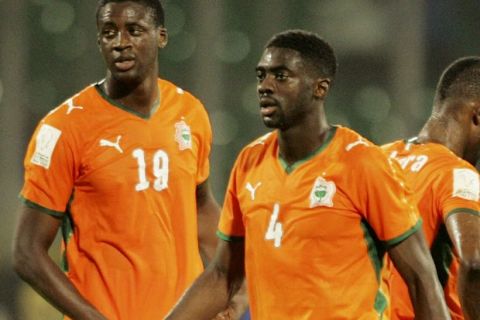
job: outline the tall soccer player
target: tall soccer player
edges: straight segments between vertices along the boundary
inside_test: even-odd
[[[443,73],[438,84],[433,104],[432,114],[418,135],[410,139],[396,141],[383,147],[393,158],[397,159],[405,172],[408,185],[412,188],[423,222],[423,229],[435,263],[438,276],[443,287],[446,300],[452,319],[480,319],[480,182],[478,173],[474,166],[480,157],[480,56],[461,58],[452,63]],[[416,315],[410,303],[407,287],[398,272],[394,270],[391,277],[392,320],[417,319]]]
[[[400,272],[408,282],[418,319],[448,319],[448,313],[421,228],[417,210],[407,199],[400,170],[380,149],[352,130],[328,124],[324,110],[324,103],[336,74],[336,58],[331,47],[316,34],[300,30],[289,30],[275,35],[268,43],[256,68],[260,111],[264,124],[275,130],[251,143],[240,153],[232,172],[220,221],[218,234],[221,239],[214,260],[188,291],[167,319],[207,319],[226,306],[246,275],[252,319],[315,319],[382,319],[388,302],[381,280],[383,254],[387,249]]]
[[[154,320],[161,319],[188,286],[203,270],[202,255],[208,258],[212,256],[216,246],[215,230],[218,219],[219,209],[208,186],[211,128],[204,105],[192,95],[166,80],[158,78],[159,61],[158,53],[167,43],[167,32],[164,26],[164,13],[160,0],[99,0],[97,10],[98,46],[107,66],[105,79],[87,87],[67,100],[41,120],[30,142],[25,160],[25,181],[21,194],[23,204],[14,238],[14,266],[18,274],[55,307],[71,319],[131,319]],[[64,249],[63,272],[48,255],[48,250],[61,226]]]

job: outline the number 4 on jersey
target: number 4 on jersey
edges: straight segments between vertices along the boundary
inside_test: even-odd
[[[278,218],[279,214],[280,206],[278,203],[274,203],[273,211],[271,215],[269,225],[267,230],[265,234],[265,239],[268,240],[273,240],[274,242],[274,247],[278,248],[279,247],[281,246],[281,242],[283,234],[283,230],[282,223],[278,222]]]

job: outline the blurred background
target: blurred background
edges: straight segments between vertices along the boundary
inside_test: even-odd
[[[260,120],[256,95],[256,81],[254,69],[265,43],[274,33],[290,28],[304,28],[321,34],[336,50],[339,63],[338,77],[327,100],[327,112],[330,122],[349,126],[377,143],[415,135],[428,116],[437,78],[447,65],[460,56],[479,54],[480,1],[476,0],[401,0],[169,0],[164,1],[169,42],[160,57],[160,75],[200,98],[208,110],[214,130],[214,143],[211,159],[211,180],[216,197],[221,202],[231,166],[241,147],[266,131]],[[95,0],[0,0],[0,320],[23,319],[60,319],[59,315],[12,273],[10,265],[10,246],[23,176],[22,163],[26,145],[37,122],[51,109],[87,85],[103,78],[105,69],[96,45]],[[56,247],[51,254],[57,258],[60,252]]]

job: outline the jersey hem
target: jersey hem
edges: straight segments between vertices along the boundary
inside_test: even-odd
[[[218,230],[216,232],[217,237],[225,241],[231,242],[235,242],[244,241],[244,236],[233,236],[227,235]]]
[[[451,216],[459,213],[463,213],[478,216],[480,216],[480,212],[476,210],[468,208],[456,208],[447,213],[444,220],[445,221]]]
[[[53,216],[57,218],[63,218],[64,216],[64,212],[56,211],[42,206],[32,201],[27,199],[21,195],[19,195],[20,200],[27,206],[33,209],[36,209],[42,212],[43,213]]]
[[[399,243],[403,241],[409,237],[414,233],[416,232],[421,228],[423,221],[422,219],[419,219],[417,223],[412,227],[404,233],[390,240],[384,242],[387,247],[390,247]]]

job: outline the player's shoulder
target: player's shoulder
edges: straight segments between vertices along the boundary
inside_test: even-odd
[[[102,99],[95,88],[95,84],[91,84],[61,103],[45,115],[40,122],[41,124],[45,123],[59,128],[82,127],[86,124],[90,123],[99,115],[94,109],[98,107],[98,102]]]
[[[471,175],[478,176],[478,172],[472,164],[451,152],[447,153],[443,153],[437,157],[438,167],[438,171],[443,171],[448,172],[446,171],[459,172],[470,172]]]
[[[349,128],[341,126],[337,126],[334,141],[333,139],[334,146],[338,151],[342,153],[344,157],[349,158],[354,158],[361,159],[367,157],[376,156],[377,154],[382,152],[379,146],[376,145],[372,142],[357,132]]]
[[[403,140],[396,140],[394,141],[388,142],[381,145],[380,144],[380,148],[384,151],[388,153],[395,151],[397,151],[403,149],[405,146],[405,141]]]
[[[163,104],[170,106],[163,112],[180,114],[191,119],[194,119],[195,126],[206,124],[210,125],[208,112],[203,104],[198,98],[188,91],[167,80],[159,78],[158,82],[161,92],[162,105]]]
[[[202,102],[198,98],[188,91],[168,80],[159,78],[158,83],[161,89],[162,94],[162,98],[169,99],[180,100],[185,102],[192,106],[199,106],[203,107]]]
[[[255,139],[244,147],[240,152],[237,158],[237,162],[241,165],[247,167],[251,167],[255,163],[259,163],[265,160],[266,156],[274,154],[274,152],[272,151],[277,143],[277,131],[271,131]]]

